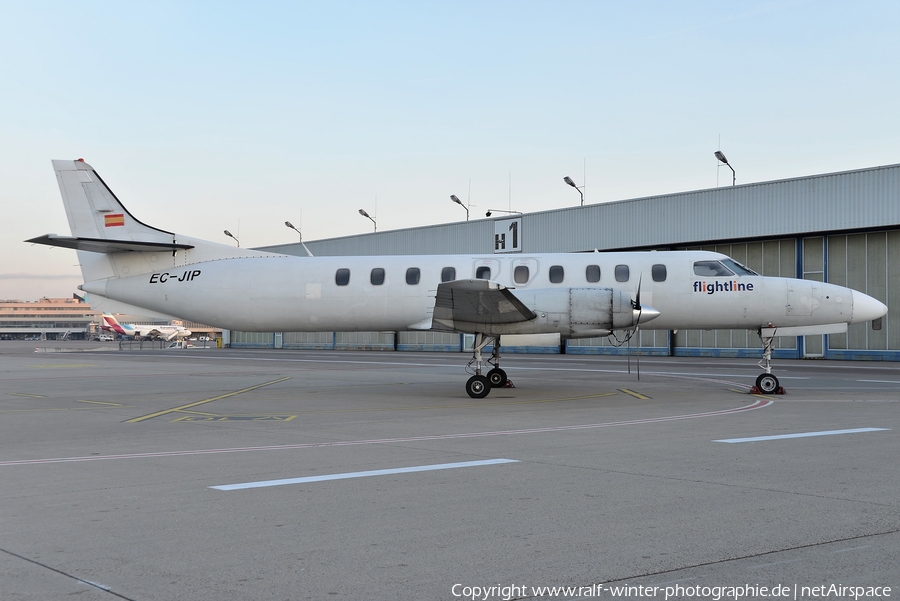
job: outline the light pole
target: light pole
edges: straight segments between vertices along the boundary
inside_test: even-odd
[[[463,204],[459,198],[455,195],[450,195],[450,199],[455,203],[459,204],[461,206],[466,210],[467,216],[466,220],[468,221],[469,219],[469,208]]]
[[[577,186],[570,176],[564,176],[563,181],[568,185],[576,189],[579,193],[581,197],[581,207],[584,203],[584,198],[582,190],[583,186],[581,187]]]
[[[736,176],[735,171],[728,161],[724,154],[718,150],[713,154],[720,162],[728,166],[732,170],[733,174],[733,185],[737,184],[736,183]]]
[[[363,209],[359,209],[359,214],[369,219],[373,222],[374,227],[374,231],[377,232],[377,224],[375,220]]]
[[[224,230],[224,234],[229,237],[233,238],[237,243],[237,247],[240,247],[240,244],[238,238],[233,235],[230,231],[226,230]]]
[[[302,244],[302,234],[299,229],[296,228],[291,222],[287,221],[284,222],[284,223],[286,227],[287,227],[294,230],[295,231],[300,235],[300,240]]]
[[[487,209],[489,210],[485,213],[486,217],[490,217],[493,211],[494,212],[498,212],[512,214],[522,214],[522,213],[518,211],[499,210],[491,209]]]

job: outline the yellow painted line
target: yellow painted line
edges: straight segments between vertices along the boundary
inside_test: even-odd
[[[36,395],[21,393],[7,393],[14,396],[26,397],[31,398],[47,398],[46,396],[40,395]]]
[[[76,368],[93,367],[97,367],[97,364],[42,364],[38,365],[34,365],[29,367],[36,368]]]
[[[285,377],[276,380],[235,391],[207,399],[154,413],[128,420],[124,423],[136,423],[171,413],[180,411],[211,402],[227,398],[255,390],[267,386],[282,382],[291,378]]]
[[[87,403],[103,405],[121,407],[125,405],[117,403],[104,402],[85,400],[78,400],[75,402],[83,403]]]
[[[391,407],[355,409],[330,409],[299,411],[293,411],[292,413],[299,415],[340,413],[402,411],[447,409],[467,408],[474,407],[483,408],[500,406],[549,403],[573,401],[603,397],[614,396],[616,392],[609,392],[589,395],[577,396],[554,399],[521,400],[513,401],[503,401],[487,403],[457,403],[442,405]]]
[[[220,416],[185,416],[174,419],[173,422],[213,422],[236,421],[278,421],[285,422],[294,419],[297,415],[287,415],[281,414],[279,415],[259,415],[237,416],[224,415]]]
[[[619,389],[619,391],[639,399],[644,400],[649,400],[652,398],[628,389]]]

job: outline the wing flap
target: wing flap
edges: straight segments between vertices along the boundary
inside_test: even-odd
[[[456,280],[439,284],[437,289],[433,317],[436,326],[439,324],[453,329],[455,323],[483,324],[497,325],[524,322],[535,318],[536,314],[511,293],[509,289],[499,284],[486,280]]]

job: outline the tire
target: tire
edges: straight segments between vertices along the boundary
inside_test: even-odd
[[[508,380],[506,372],[499,368],[492,368],[486,375],[491,387],[494,388],[502,388]]]
[[[763,373],[756,380],[756,386],[763,394],[771,394],[776,392],[779,387],[779,381],[775,375]]]
[[[466,382],[466,392],[470,397],[478,399],[485,398],[489,393],[491,389],[490,383],[486,377],[482,375],[474,375]]]

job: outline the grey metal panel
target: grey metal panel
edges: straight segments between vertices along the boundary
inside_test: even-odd
[[[900,226],[900,168],[899,164],[859,170],[588,205],[521,215],[523,253],[584,251],[596,248],[602,250],[675,246],[722,240],[793,236],[818,232],[836,232],[858,229]],[[492,252],[493,219],[478,220],[312,241],[305,243],[315,255],[481,254]],[[265,247],[260,249],[303,256],[305,252],[298,243]]]

